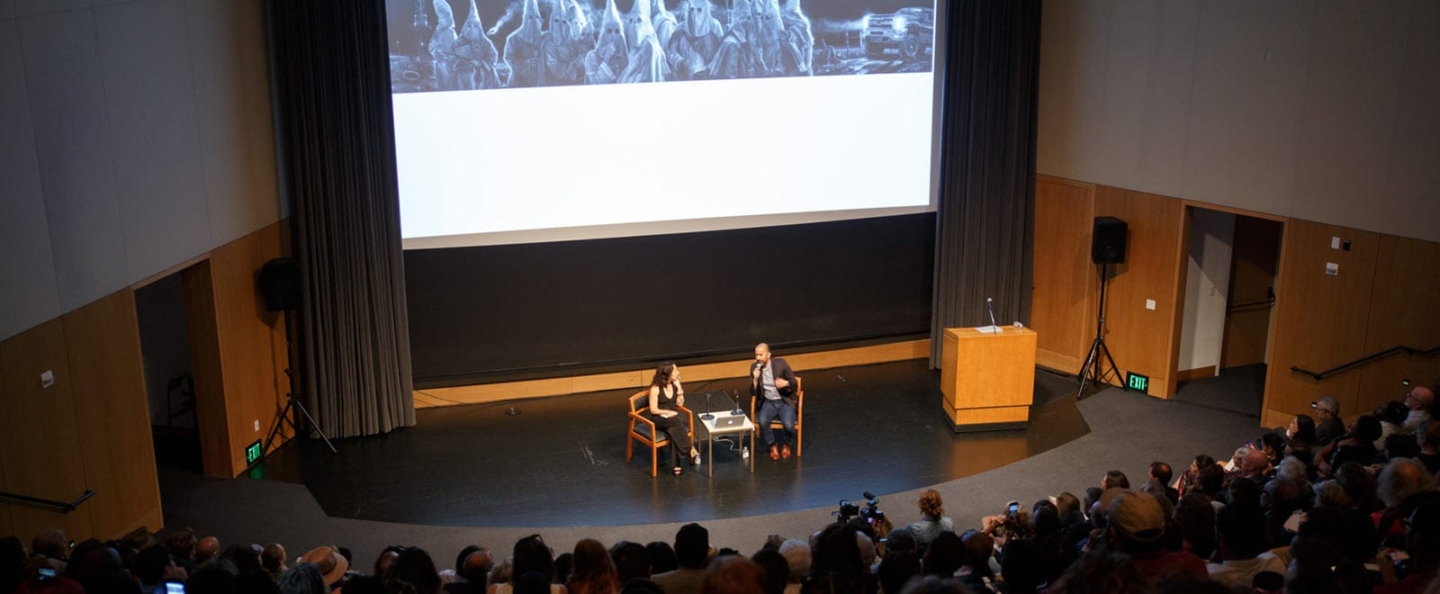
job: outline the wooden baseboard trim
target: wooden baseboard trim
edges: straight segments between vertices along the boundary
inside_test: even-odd
[[[627,388],[639,389],[649,384],[653,368],[630,371],[557,378],[417,390],[413,392],[414,408],[419,409],[548,397]],[[806,371],[928,358],[930,354],[930,339],[922,339],[834,350],[788,355],[781,353],[802,378]],[[742,377],[747,370],[750,358],[728,361],[684,366],[684,377],[687,382],[702,381]]]

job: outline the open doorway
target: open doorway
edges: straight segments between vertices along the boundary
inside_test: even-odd
[[[1178,400],[1259,417],[1262,405],[1276,277],[1278,271],[1283,222],[1198,207],[1190,207],[1185,300],[1179,356],[1177,363]]]
[[[181,270],[134,290],[151,424],[157,464],[189,470],[198,473],[202,471],[201,444],[197,420],[194,377],[192,372],[190,336]]]

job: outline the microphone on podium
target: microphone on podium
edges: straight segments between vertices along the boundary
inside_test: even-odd
[[[999,331],[999,327],[995,319],[993,308],[993,299],[988,297],[986,300],[987,304],[987,308],[992,324],[992,326],[997,333]]]

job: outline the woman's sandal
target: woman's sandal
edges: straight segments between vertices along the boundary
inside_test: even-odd
[[[675,476],[679,476],[683,473],[683,469],[681,467],[677,466],[673,468],[673,473]]]

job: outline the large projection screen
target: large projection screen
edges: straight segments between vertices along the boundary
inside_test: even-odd
[[[937,172],[935,56],[939,56],[935,3],[923,0],[429,0],[390,0],[387,5],[402,232],[407,250],[695,232],[933,212]]]
[[[395,134],[413,371],[417,386],[428,387],[621,369],[668,359],[690,361],[748,353],[756,341],[768,341],[782,352],[928,335],[939,159],[945,4],[928,0],[387,0]]]

